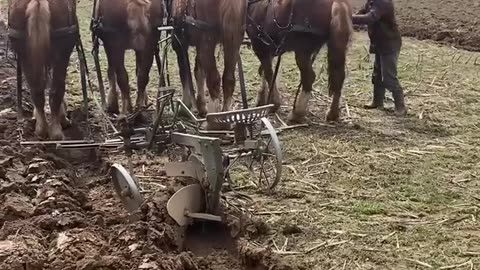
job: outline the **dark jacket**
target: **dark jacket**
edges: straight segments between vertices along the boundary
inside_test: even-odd
[[[365,5],[357,14],[352,16],[353,24],[362,25],[368,25],[368,31],[371,42],[371,52],[374,53],[386,54],[399,51],[402,45],[402,38],[396,21],[393,0],[368,0]]]

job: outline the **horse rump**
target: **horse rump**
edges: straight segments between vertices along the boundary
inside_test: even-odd
[[[39,79],[45,76],[47,62],[48,52],[50,48],[50,34],[51,30],[50,21],[51,16],[49,4],[48,0],[31,0],[28,4],[25,12],[27,19],[27,35],[26,39],[27,47],[27,60],[29,63],[28,68],[31,69],[33,77]]]
[[[146,44],[147,39],[149,34],[150,34],[151,28],[149,20],[150,14],[150,8],[151,4],[150,0],[128,0],[127,8],[127,12],[128,18],[127,20],[129,29],[130,29],[132,47],[136,50],[143,50]]]

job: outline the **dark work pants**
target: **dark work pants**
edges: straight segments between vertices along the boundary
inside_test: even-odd
[[[372,78],[372,82],[374,86],[374,102],[377,104],[383,104],[384,97],[385,93],[385,88],[391,91],[394,98],[399,95],[403,92],[397,76],[397,66],[399,54],[399,50],[395,52],[389,54],[375,53],[375,60],[373,73]]]

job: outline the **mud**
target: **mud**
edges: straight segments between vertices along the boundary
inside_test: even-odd
[[[208,226],[210,231],[203,230],[204,226],[194,227],[188,231],[178,226],[166,213],[166,203],[171,194],[189,182],[178,180],[161,180],[162,189],[149,189],[144,204],[133,216],[128,214],[117,197],[109,180],[109,164],[122,161],[122,155],[117,151],[104,151],[86,155],[62,155],[50,147],[38,146],[20,146],[19,140],[35,140],[33,133],[33,121],[28,119],[17,123],[15,108],[15,68],[8,64],[5,57],[4,29],[0,28],[0,158],[0,270],[33,270],[50,269],[54,270],[133,269],[185,270],[206,269],[286,269],[275,255],[268,250],[250,247],[250,242],[263,233],[253,220],[240,214],[230,216],[221,228]],[[162,172],[161,167],[166,158],[135,154],[134,161],[135,171],[145,173],[145,169],[152,174]],[[67,139],[84,139],[85,133],[79,133],[87,124],[81,110],[68,113],[75,125],[66,131]],[[91,111],[88,125],[94,134],[100,130],[100,122]],[[27,115],[31,112],[26,91],[25,98],[25,110]],[[233,214],[233,210],[225,209],[226,213]]]
[[[403,35],[413,37],[420,39],[427,39],[464,49],[476,51],[480,51],[480,22],[476,19],[480,11],[480,2],[473,0],[460,1],[456,0],[426,0],[420,1],[394,0],[398,22]],[[357,10],[366,1],[362,0],[353,0],[352,3]]]

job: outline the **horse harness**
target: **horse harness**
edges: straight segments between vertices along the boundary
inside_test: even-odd
[[[78,22],[71,16],[72,12],[72,8],[69,1],[67,1],[68,8],[69,14],[68,20],[69,22],[69,26],[59,28],[51,31],[50,35],[52,40],[68,37],[77,35],[79,39],[79,31]],[[8,22],[7,33],[8,37],[14,39],[26,39],[26,31],[22,30],[14,29],[10,24],[9,15],[10,17],[10,9],[11,3],[9,0],[8,7],[8,11],[7,18]]]
[[[189,27],[193,27],[199,30],[210,32],[218,32],[220,29],[216,26],[195,18],[195,14],[190,14],[195,11],[196,5],[197,0],[165,0],[170,4],[166,4],[169,6],[169,22],[176,26],[174,28],[184,31]],[[172,3],[175,1],[185,1],[186,3],[185,8],[183,8],[183,12],[182,17],[180,22],[175,23],[174,20],[176,18],[172,18]]]
[[[295,24],[292,22],[294,13],[294,4],[292,3],[291,5],[288,22],[287,24],[283,26],[279,24],[277,18],[275,10],[275,6],[273,6],[275,0],[249,0],[247,7],[247,14],[248,26],[250,27],[254,26],[257,31],[256,38],[265,44],[273,49],[276,57],[284,52],[283,46],[287,37],[289,33],[305,33],[312,34],[318,36],[324,36],[325,32],[319,29],[312,27],[308,18],[304,18],[304,24]],[[265,32],[264,27],[255,21],[250,15],[250,10],[251,6],[264,1],[268,1],[268,5],[272,5],[274,19],[273,17],[274,22],[279,31],[279,42],[277,43],[269,34]]]
[[[101,34],[106,33],[111,33],[115,34],[115,33],[119,34],[128,33],[128,29],[123,29],[118,27],[114,27],[104,23],[103,20],[103,16],[100,14],[96,14],[96,7],[99,0],[94,0],[92,9],[92,16],[90,24],[90,28],[92,35],[92,39],[94,43],[98,42],[98,38]],[[161,25],[153,25],[151,30],[155,32],[159,32],[158,27],[163,26]],[[165,7],[163,4],[164,9],[165,11]]]

